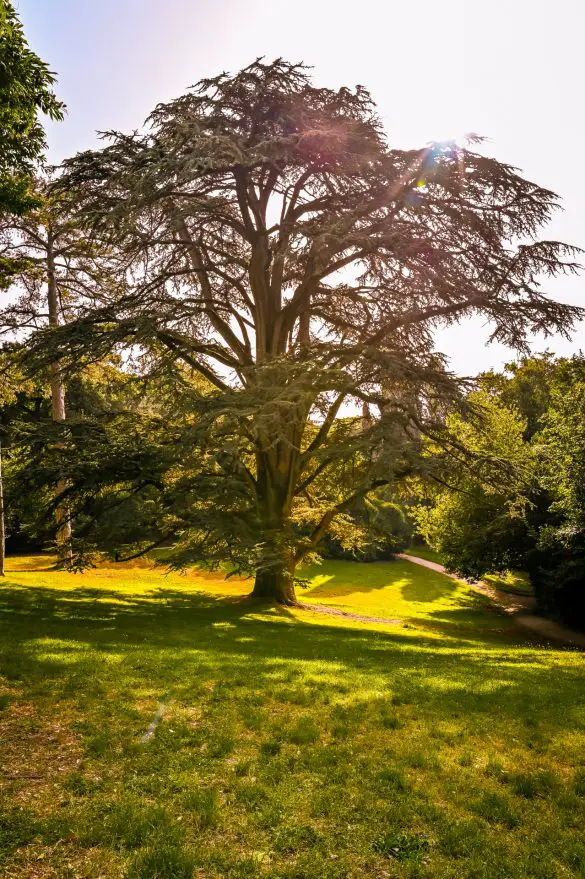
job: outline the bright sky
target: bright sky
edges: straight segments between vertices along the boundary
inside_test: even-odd
[[[50,159],[55,161],[96,144],[95,130],[137,128],[156,103],[177,96],[201,77],[240,69],[258,56],[281,57],[313,65],[316,83],[335,87],[360,83],[371,89],[395,146],[418,147],[430,141],[473,131],[489,137],[492,154],[523,169],[526,176],[562,195],[565,209],[546,230],[546,236],[585,247],[585,178],[582,160],[585,125],[583,108],[585,7],[583,0],[452,0],[442,3],[432,0],[161,0],[15,0],[31,45],[59,75],[58,95],[69,105],[66,121],[50,127]],[[477,319],[443,333],[438,343],[459,373],[472,374],[510,359],[510,352],[500,346],[483,347],[489,331]],[[585,275],[581,278],[556,280],[551,288],[556,298],[585,306]],[[565,354],[585,348],[585,324],[581,326],[570,343],[556,337],[547,343],[552,351]],[[547,347],[542,340],[535,340],[535,351]]]

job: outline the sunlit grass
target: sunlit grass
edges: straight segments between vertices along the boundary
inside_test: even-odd
[[[585,875],[585,718],[583,654],[537,646],[466,587],[406,562],[363,565],[336,561],[309,571],[313,584],[300,598],[362,614],[404,620],[404,624],[380,625],[296,610],[262,608],[244,599],[251,584],[194,573],[167,575],[146,565],[105,568],[77,576],[47,569],[47,559],[9,560],[7,580],[0,588],[0,740],[3,750],[0,814],[0,876],[42,879],[265,877],[272,879],[424,877],[431,879],[539,879]],[[162,704],[162,718],[149,738],[143,738]]]
[[[519,571],[508,571],[498,575],[486,575],[482,578],[491,585],[502,591],[509,592],[514,594],[529,595],[533,595],[533,589],[528,576],[525,572]]]
[[[407,561],[398,560],[391,562],[379,562],[364,564],[340,561],[331,561],[303,572],[311,581],[311,586],[300,594],[301,600],[314,604],[326,605],[362,615],[368,615],[401,620],[407,623],[430,625],[435,621],[442,626],[449,620],[460,626],[465,624],[482,625],[487,622],[494,624],[493,618],[487,618],[484,612],[485,601],[471,592],[467,585]],[[505,620],[500,620],[501,625],[506,625]]]
[[[533,588],[527,573],[522,571],[515,570],[511,571],[509,570],[499,574],[486,574],[482,576],[483,580],[501,591],[524,595],[533,595]],[[444,564],[445,560],[442,554],[425,546],[416,545],[412,547],[407,551],[410,555],[425,559],[440,564]]]

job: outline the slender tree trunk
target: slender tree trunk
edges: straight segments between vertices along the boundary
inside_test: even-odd
[[[49,325],[53,327],[59,326],[59,307],[52,233],[48,228],[47,267],[47,295],[49,319]],[[56,518],[57,530],[56,539],[59,555],[69,563],[72,557],[71,540],[72,536],[69,507],[65,504],[60,504],[56,512]],[[50,370],[51,376],[50,382],[51,390],[51,406],[52,418],[55,423],[64,423],[66,418],[65,401],[65,390],[61,377],[58,363],[53,363]],[[65,480],[59,480],[56,486],[57,495],[63,494],[67,486]]]
[[[0,576],[5,577],[5,520],[4,497],[2,455],[2,445],[0,439]]]

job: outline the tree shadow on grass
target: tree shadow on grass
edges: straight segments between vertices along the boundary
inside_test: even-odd
[[[444,575],[425,569],[419,570],[411,563],[400,560],[372,562],[357,567],[355,562],[329,561],[324,569],[316,566],[301,571],[302,575],[309,578],[315,578],[317,585],[311,587],[307,593],[307,597],[346,597],[354,593],[365,593],[381,589],[397,589],[407,601],[418,602],[433,602],[454,592],[458,587],[456,582]]]
[[[412,576],[401,588],[401,592],[404,599],[409,602],[426,603],[433,603],[440,599],[453,594],[459,588],[457,583],[444,575],[433,572],[426,569],[424,576]]]
[[[176,697],[186,703],[196,698],[201,679],[232,682],[270,695],[279,686],[293,686],[309,674],[326,687],[372,675],[372,686],[405,694],[426,713],[435,709],[438,718],[450,711],[491,712],[503,722],[518,717],[518,705],[539,702],[542,711],[549,707],[567,717],[567,689],[555,686],[556,671],[545,655],[478,630],[462,633],[457,621],[470,610],[442,612],[435,622],[444,639],[413,632],[344,628],[301,619],[282,608],[264,609],[248,601],[161,589],[143,596],[131,596],[111,590],[78,589],[62,594],[46,588],[2,588],[0,592],[0,672],[31,687],[55,694],[96,693],[102,680],[115,689],[123,676],[125,689],[145,685],[161,693],[172,689]],[[582,684],[584,670],[576,668],[563,671],[567,685],[574,676],[576,694]]]

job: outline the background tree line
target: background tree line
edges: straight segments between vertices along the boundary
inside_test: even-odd
[[[459,467],[454,459],[443,462],[438,481],[426,483],[418,495],[423,501],[414,514],[417,526],[427,542],[442,553],[449,568],[471,578],[509,569],[522,569],[528,571],[541,610],[560,616],[572,624],[585,625],[585,504],[585,359],[580,355],[570,358],[556,358],[548,353],[509,364],[502,373],[490,372],[478,377],[478,390],[469,395],[479,411],[479,420],[464,419],[458,414],[448,415],[449,423],[464,445],[479,454],[481,463],[471,467]]]

